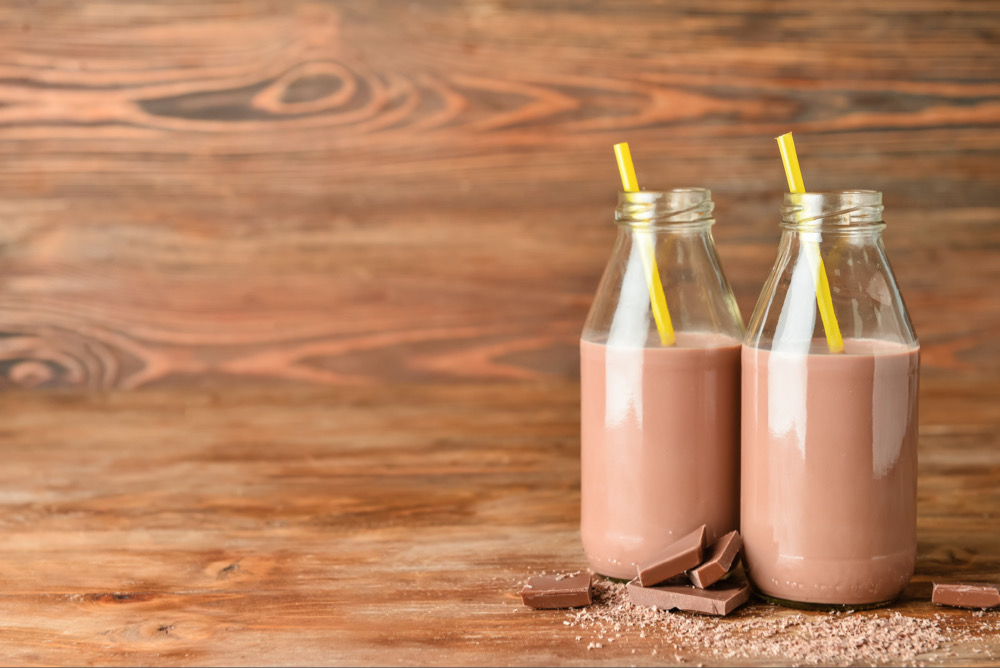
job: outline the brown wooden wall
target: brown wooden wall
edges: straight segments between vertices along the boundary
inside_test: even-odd
[[[773,136],[793,129],[810,189],[874,188],[886,195],[887,245],[924,347],[924,372],[946,383],[974,383],[1000,375],[1000,2],[913,0],[902,2],[706,2],[434,1],[43,0],[5,3],[0,16],[0,376],[7,387],[134,388],[153,385],[278,382],[331,384],[571,378],[577,373],[576,340],[614,233],[610,220],[618,184],[610,145],[630,141],[642,184],[650,188],[704,184],[716,193],[720,254],[747,317],[774,256],[783,177]]]

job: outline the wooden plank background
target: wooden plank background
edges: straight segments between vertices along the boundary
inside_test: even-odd
[[[744,316],[748,316],[775,255],[783,176],[773,136],[793,130],[810,189],[877,188],[886,196],[887,246],[923,346],[917,571],[895,612],[939,622],[951,639],[921,661],[990,666],[1000,654],[997,614],[945,611],[928,601],[932,579],[998,580],[1000,552],[1000,3],[990,0],[792,1],[348,0],[25,0],[0,3],[0,389],[5,390],[0,491],[0,662],[13,665],[661,664],[676,637],[638,638],[589,654],[559,613],[528,613],[514,594],[527,573],[585,566],[578,533],[579,467],[578,336],[615,232],[611,220],[618,183],[610,145],[629,140],[645,187],[707,186],[716,194],[718,247]],[[743,612],[766,622],[788,613],[756,601]],[[719,660],[690,643],[678,651],[692,664]],[[777,658],[759,655],[736,663],[772,665]]]
[[[0,372],[5,387],[99,389],[279,382],[344,385],[421,382],[573,380],[578,372],[576,340],[614,234],[611,218],[617,185],[610,144],[626,139],[633,147],[641,183],[649,187],[707,185],[717,201],[716,242],[747,318],[775,254],[783,178],[773,136],[795,130],[808,187],[815,189],[873,188],[885,192],[888,249],[924,347],[924,374],[968,388],[1000,373],[1000,62],[1000,5],[990,0],[821,3],[681,0],[677,2],[388,1],[144,0],[140,2],[8,2],[0,16]]]

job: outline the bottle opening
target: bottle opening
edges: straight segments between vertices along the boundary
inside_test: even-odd
[[[878,227],[884,227],[882,216],[883,209],[881,192],[868,190],[842,191],[793,193],[785,193],[781,210],[783,227],[798,229],[824,229]]]
[[[710,190],[703,188],[680,188],[662,191],[619,192],[618,203],[615,213],[615,219],[618,224],[653,226],[668,225],[673,227],[698,226],[715,223],[712,214],[714,207]]]

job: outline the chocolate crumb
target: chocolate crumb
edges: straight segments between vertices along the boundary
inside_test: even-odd
[[[726,619],[679,613],[672,613],[634,606],[629,601],[625,585],[597,578],[592,585],[593,601],[591,607],[566,613],[570,628],[587,633],[594,650],[615,639],[658,651],[642,643],[655,643],[675,652],[693,654],[710,665],[715,661],[740,664],[748,660],[769,660],[792,665],[822,664],[829,665],[922,665],[929,660],[940,666],[940,660],[925,655],[931,652],[951,650],[959,642],[965,644],[965,652],[972,649],[967,643],[995,638],[1000,629],[1000,614],[987,612],[985,617],[970,615],[950,627],[948,615],[929,618],[911,617],[892,610],[833,612],[800,612],[752,602]],[[685,657],[674,655],[674,663],[685,663]],[[985,658],[987,654],[984,649],[975,653]],[[768,617],[760,616],[766,609]]]

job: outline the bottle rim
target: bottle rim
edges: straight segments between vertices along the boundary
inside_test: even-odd
[[[677,229],[700,227],[714,224],[713,212],[714,206],[709,188],[686,187],[664,190],[647,190],[632,192],[618,191],[618,205],[615,211],[615,220],[617,224],[647,228],[651,227]]]
[[[864,229],[869,230],[885,228],[885,223],[882,219],[883,206],[881,192],[872,190],[846,190],[844,191],[814,191],[802,193],[785,193],[781,209],[781,227],[787,229],[817,231],[844,231]]]

